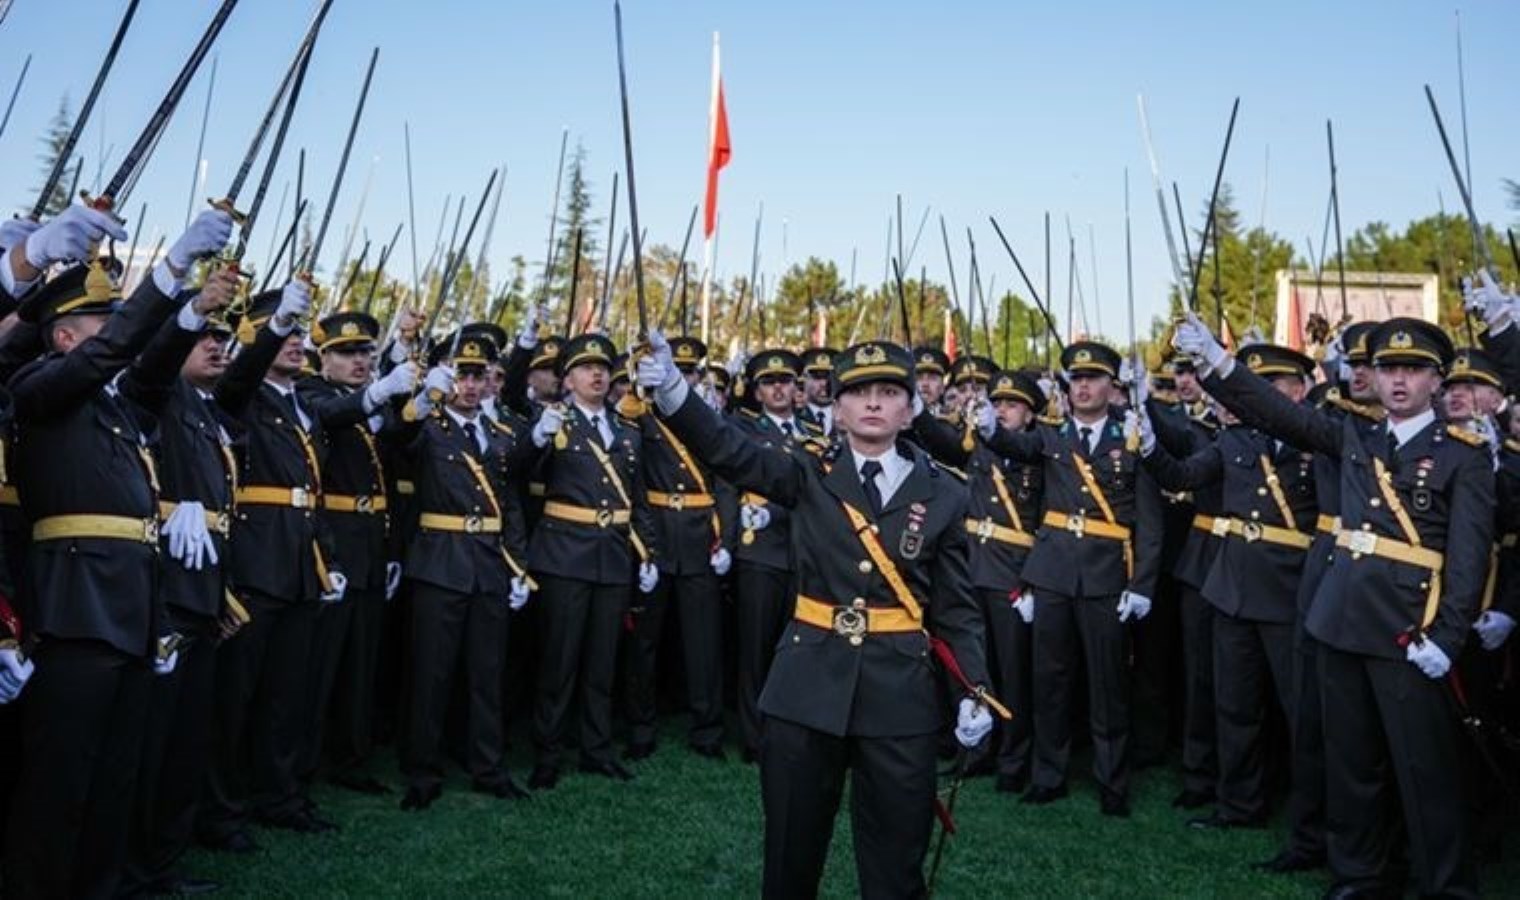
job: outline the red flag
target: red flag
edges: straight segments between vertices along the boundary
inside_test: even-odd
[[[952,362],[958,358],[958,346],[951,312],[948,308],[945,312],[944,338],[943,351]]]
[[[707,179],[704,210],[704,238],[711,239],[716,228],[719,172],[730,162],[732,151],[723,89],[719,66],[719,54],[718,37],[715,32],[713,50],[712,101],[710,113],[710,139],[707,166]]]
[[[1305,344],[1302,318],[1301,303],[1296,285],[1291,288],[1287,316],[1287,345],[1293,350],[1303,352]]]

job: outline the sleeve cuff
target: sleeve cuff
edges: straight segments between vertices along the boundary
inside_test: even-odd
[[[10,253],[8,248],[0,251],[3,255],[0,259],[0,289],[13,298],[19,299],[31,290],[39,282],[40,278],[27,281],[17,281],[9,259]]]
[[[175,297],[181,289],[181,279],[175,276],[166,261],[161,261],[154,269],[152,275],[154,285],[164,296]]]
[[[673,388],[657,390],[655,396],[656,405],[661,413],[668,416],[679,410],[686,400],[690,389],[684,378],[681,378]]]
[[[185,302],[180,308],[176,318],[177,326],[187,332],[200,332],[206,327],[207,319],[196,312],[192,302]]]

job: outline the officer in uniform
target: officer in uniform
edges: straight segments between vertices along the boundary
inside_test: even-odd
[[[616,349],[608,337],[584,333],[564,344],[556,362],[565,388],[565,405],[544,407],[531,432],[545,486],[543,516],[531,534],[528,564],[539,584],[541,644],[534,726],[537,760],[528,786],[546,790],[557,784],[571,713],[577,713],[580,770],[626,781],[633,777],[612,755],[612,694],[619,636],[635,584],[642,594],[652,593],[658,581],[656,528],[646,499],[639,425],[618,415],[604,404]]]
[[[798,414],[809,420],[825,434],[832,438],[835,432],[833,414],[833,382],[834,360],[838,350],[825,347],[813,347],[803,352],[803,379],[801,384],[804,404]]]
[[[1212,368],[1205,387],[1233,409],[1247,410],[1281,440],[1340,459],[1340,524],[1334,554],[1308,613],[1307,628],[1320,642],[1320,673],[1326,741],[1329,863],[1336,880],[1330,894],[1337,897],[1400,892],[1392,857],[1397,841],[1393,832],[1401,818],[1407,829],[1407,847],[1421,893],[1476,897],[1476,879],[1469,853],[1459,729],[1444,680],[1477,614],[1487,572],[1495,509],[1492,463],[1483,439],[1438,419],[1431,403],[1454,353],[1450,340],[1435,324],[1399,317],[1378,325],[1367,338],[1376,386],[1388,418],[1366,431],[1291,402],[1233,361],[1194,316],[1178,327],[1176,345]]]
[[[933,413],[938,413],[941,407],[947,376],[950,370],[951,362],[946,354],[940,349],[930,346],[922,346],[914,349],[916,390],[924,405]]]
[[[984,356],[962,355],[950,367],[950,382],[956,389],[962,404],[966,404],[973,398],[979,401],[986,399],[987,387],[991,379],[998,369],[994,361]]]
[[[657,655],[665,621],[672,605],[679,621],[690,723],[686,743],[698,755],[717,760],[724,758],[722,684],[723,617],[720,579],[732,565],[731,551],[725,546],[712,474],[695,460],[686,446],[656,416],[640,416],[643,475],[647,502],[658,530],[660,582],[634,616],[625,679],[630,737],[626,755],[631,760],[647,758],[655,748]],[[688,384],[699,384],[708,348],[695,337],[672,338],[673,355]]]
[[[1159,573],[1162,531],[1160,495],[1152,478],[1140,468],[1138,441],[1130,439],[1131,425],[1108,405],[1110,383],[1117,377],[1121,358],[1113,349],[1085,340],[1068,345],[1062,356],[1072,417],[1059,426],[1041,423],[1030,433],[1001,429],[990,406],[981,408],[979,426],[993,452],[1044,468],[1045,512],[1022,577],[1034,594],[1033,646],[1035,759],[1031,785],[1023,801],[1042,805],[1066,796],[1077,659],[1086,661],[1094,776],[1100,789],[1100,809],[1106,815],[1127,817],[1130,720],[1125,623],[1147,616]]]
[[[766,824],[763,893],[770,898],[815,895],[847,770],[852,770],[852,819],[860,890],[864,896],[921,896],[925,890],[921,869],[934,818],[936,746],[945,715],[940,681],[929,663],[931,637],[944,642],[957,658],[968,694],[961,702],[957,734],[967,747],[980,742],[991,728],[991,716],[979,702],[987,683],[981,619],[969,581],[966,489],[910,443],[898,440],[913,415],[913,357],[905,349],[879,341],[848,348],[835,359],[835,414],[845,439],[836,453],[822,458],[763,446],[714,413],[686,385],[662,336],[650,334],[651,355],[639,364],[638,383],[655,391],[659,413],[696,456],[741,490],[765,491],[773,504],[790,506],[797,577],[795,618],[782,637],[759,705],[766,716],[761,751],[761,785]]]

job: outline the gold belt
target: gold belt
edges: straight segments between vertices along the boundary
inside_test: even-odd
[[[857,597],[850,606],[838,606],[800,594],[796,598],[795,619],[809,625],[832,631],[841,636],[849,638],[851,643],[858,646],[866,633],[899,633],[922,632],[922,624],[915,620],[903,607],[868,607],[863,599]]]
[[[19,496],[17,487],[12,484],[4,484],[0,486],[0,506],[19,506]]]
[[[1195,514],[1192,523],[1192,528],[1207,532],[1213,533],[1215,528],[1216,519],[1212,516],[1201,514]]]
[[[350,513],[369,514],[385,512],[388,506],[387,499],[384,495],[360,495],[356,496],[329,494],[323,494],[322,499],[322,505],[325,510]]]
[[[237,504],[289,507],[300,509],[315,509],[317,496],[315,492],[303,487],[258,486],[240,486],[235,494]]]
[[[1340,517],[1321,514],[1316,518],[1316,531],[1333,535],[1340,531],[1341,527]]]
[[[1379,557],[1425,568],[1437,574],[1443,569],[1444,559],[1441,553],[1428,548],[1415,546],[1409,543],[1363,530],[1343,530],[1336,534],[1336,546],[1350,551],[1354,560],[1365,555]]]
[[[230,534],[230,512],[205,509],[204,516],[207,529],[225,537]],[[159,501],[160,521],[167,521],[180,503],[172,501]]]
[[[606,528],[615,525],[627,525],[631,519],[629,510],[595,509],[577,506],[557,501],[547,501],[544,507],[544,515],[557,520]]]
[[[502,529],[502,521],[499,517],[472,515],[467,516],[422,512],[419,518],[419,525],[422,529],[469,534],[499,534]]]
[[[395,492],[399,495],[412,495],[416,493],[416,487],[414,481],[402,479],[395,482]]]
[[[1057,529],[1063,529],[1072,533],[1080,539],[1088,535],[1123,541],[1129,541],[1132,531],[1127,527],[1100,520],[1088,519],[1085,514],[1069,514],[1053,511],[1049,511],[1044,514],[1043,520],[1044,524]]]
[[[966,518],[964,524],[967,533],[979,539],[982,544],[990,539],[1017,546],[1028,548],[1033,546],[1034,540],[1030,533],[995,523],[989,518],[982,519]]]
[[[1218,517],[1213,519],[1211,533],[1218,537],[1232,535],[1240,537],[1247,543],[1254,543],[1258,541],[1304,550],[1308,549],[1312,541],[1311,536],[1297,530],[1229,517]]]
[[[157,519],[98,514],[68,514],[42,518],[32,525],[32,538],[37,541],[89,538],[124,540],[156,545],[159,537],[159,523]]]
[[[534,497],[544,497],[546,493],[546,484],[542,482],[530,482],[528,485],[528,495]]]
[[[715,504],[715,499],[711,494],[699,493],[670,493],[650,491],[646,493],[647,501],[651,506],[679,511],[686,509],[711,509]]]

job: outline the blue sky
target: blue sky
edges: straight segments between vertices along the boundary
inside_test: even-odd
[[[1420,88],[1430,82],[1453,134],[1459,132],[1454,5],[1410,0],[1198,4],[1179,2],[660,2],[629,0],[624,6],[641,218],[653,241],[675,245],[703,188],[711,33],[720,30],[734,157],[723,178],[718,274],[747,271],[754,210],[765,202],[762,269],[773,277],[788,263],[812,254],[835,260],[846,274],[855,249],[861,282],[882,277],[887,221],[901,192],[910,236],[926,204],[934,209],[913,266],[945,278],[936,216],[947,217],[964,278],[964,228],[974,226],[984,272],[1005,287],[1017,277],[986,222],[996,214],[1036,281],[1042,281],[1042,213],[1054,217],[1057,309],[1064,308],[1066,216],[1077,234],[1082,279],[1092,296],[1087,226],[1096,234],[1099,295],[1110,334],[1123,315],[1123,171],[1130,168],[1139,314],[1161,311],[1169,269],[1137,122],[1135,95],[1145,93],[1163,175],[1179,182],[1190,218],[1205,204],[1232,98],[1243,100],[1228,172],[1246,224],[1260,221],[1264,155],[1271,148],[1265,223],[1303,248],[1307,235],[1318,242],[1328,185],[1323,122],[1334,119],[1346,231],[1373,219],[1400,225],[1434,211],[1439,190],[1450,212],[1460,205]],[[307,179],[326,193],[371,46],[381,46],[380,64],[323,259],[334,267],[373,161],[373,186],[362,219],[378,246],[407,215],[402,123],[412,126],[419,253],[431,248],[445,194],[478,193],[491,166],[507,164],[506,193],[491,256],[502,265],[515,253],[542,260],[561,127],[585,144],[599,216],[622,156],[611,4],[600,0],[541,2],[335,0],[251,258],[262,261],[282,185],[294,177],[295,147],[308,147]],[[28,51],[37,55],[0,148],[0,195],[10,207],[30,206],[37,183],[37,140],[62,95],[82,99],[125,0],[18,0],[0,30],[0,91],[7,95]],[[209,195],[221,195],[314,6],[305,0],[242,0],[218,43],[219,71],[205,153]],[[1480,218],[1508,223],[1500,178],[1520,178],[1520,128],[1513,110],[1520,59],[1512,50],[1520,9],[1512,0],[1478,0],[1461,5],[1475,194]],[[109,177],[217,5],[209,0],[145,0],[81,146],[91,184],[104,145]],[[147,235],[180,227],[189,196],[209,64],[199,76],[128,206],[148,200]],[[399,271],[411,272],[405,236]]]

